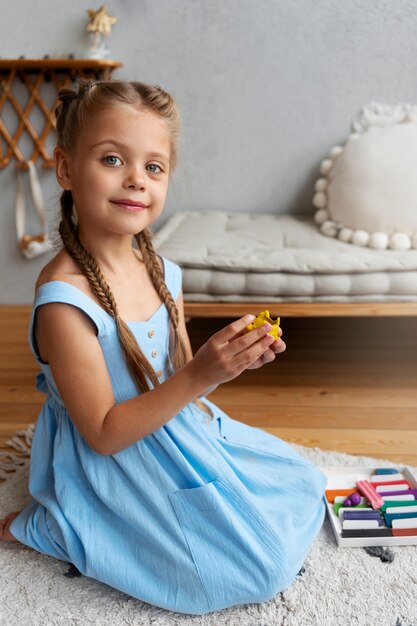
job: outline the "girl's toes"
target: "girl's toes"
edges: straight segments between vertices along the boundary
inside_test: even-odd
[[[10,533],[9,528],[14,519],[19,515],[20,511],[18,511],[9,514],[6,518],[0,520],[0,538],[4,541],[16,541],[15,537]]]
[[[7,520],[3,519],[1,520],[0,521],[0,539],[3,539],[3,535],[5,526],[6,525],[6,521]]]

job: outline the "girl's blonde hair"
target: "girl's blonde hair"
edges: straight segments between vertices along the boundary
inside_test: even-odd
[[[171,144],[170,167],[175,167],[177,160],[179,129],[179,113],[173,98],[158,86],[149,85],[144,83],[106,80],[92,83],[82,79],[76,90],[64,89],[59,92],[60,103],[56,110],[57,145],[70,154],[74,149],[80,133],[94,115],[109,107],[124,105],[148,109],[166,120],[169,131]],[[140,348],[133,334],[128,326],[120,317],[117,304],[96,260],[81,243],[75,223],[72,194],[70,190],[64,190],[61,196],[61,219],[59,231],[63,244],[70,255],[87,279],[92,290],[105,310],[115,321],[119,338],[128,368],[140,391],[145,392],[159,384],[158,376]],[[150,231],[147,228],[134,236],[155,289],[168,311],[175,338],[172,359],[173,369],[177,370],[186,363],[186,355],[185,348],[179,332],[179,313],[171,294],[165,284],[163,272],[152,244]]]

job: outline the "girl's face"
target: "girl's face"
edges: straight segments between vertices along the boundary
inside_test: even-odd
[[[166,121],[148,109],[139,110],[127,105],[119,105],[99,113],[83,130],[77,140],[75,148],[70,155],[56,147],[57,179],[63,189],[71,189],[79,223],[80,234],[88,232],[127,235],[136,234],[155,221],[162,212],[167,193],[170,169],[170,137]]]

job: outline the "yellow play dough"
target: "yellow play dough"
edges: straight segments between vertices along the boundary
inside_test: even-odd
[[[275,321],[271,318],[268,310],[265,310],[258,315],[253,322],[246,327],[246,331],[249,331],[261,326],[265,323],[268,323],[272,325],[271,330],[267,333],[274,337],[276,341],[279,337],[278,331],[279,333],[280,316]]]

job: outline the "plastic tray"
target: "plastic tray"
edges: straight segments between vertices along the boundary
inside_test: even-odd
[[[339,547],[391,546],[413,545],[417,545],[417,528],[415,536],[379,537],[366,537],[346,538],[341,536],[342,529],[340,521],[333,508],[333,504],[328,502],[326,498],[326,504],[327,512],[337,543]],[[384,466],[381,464],[370,467],[348,467],[320,468],[327,477],[326,489],[351,488],[359,480],[369,480],[375,470]],[[413,473],[407,468],[398,466],[396,468],[413,487],[417,489],[417,480]]]

